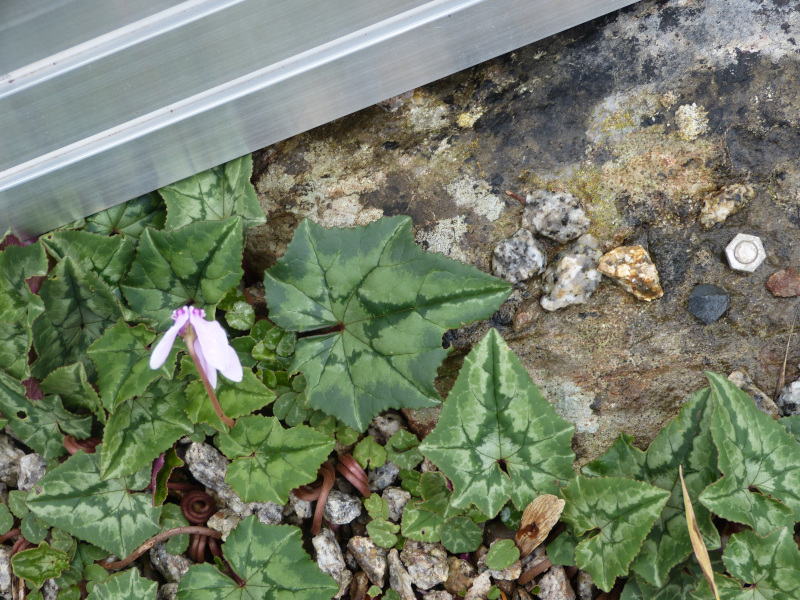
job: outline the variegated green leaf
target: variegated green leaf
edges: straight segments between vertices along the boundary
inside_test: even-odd
[[[355,446],[353,452],[353,456],[358,462],[363,469],[371,468],[374,469],[383,466],[386,462],[387,454],[385,448],[376,442],[372,435],[368,435]]]
[[[103,581],[96,584],[85,600],[155,600],[158,586],[156,582],[141,577],[137,569],[130,569],[114,574]]]
[[[566,503],[561,519],[571,525],[576,534],[590,533],[577,545],[575,556],[578,567],[590,573],[596,585],[607,593],[613,586],[616,578],[625,575],[631,562],[638,553],[643,542],[670,496],[668,491],[641,482],[620,478],[587,478],[580,475],[561,491]]]
[[[42,392],[46,394],[59,394],[67,409],[81,412],[88,411],[95,415],[100,422],[105,423],[106,415],[99,397],[92,385],[88,382],[86,372],[83,363],[76,363],[71,365],[57,369],[49,374],[39,385]]]
[[[88,455],[80,451],[46,474],[31,491],[27,499],[27,505],[33,513],[46,522],[65,531],[78,538],[99,546],[120,557],[125,557],[160,529],[158,523],[161,508],[153,508],[151,497],[147,494],[133,494],[128,491],[145,488],[150,483],[150,468],[145,468],[131,476],[121,478],[102,480],[100,474],[100,447],[97,454]]]
[[[155,483],[155,488],[153,491],[153,506],[160,506],[164,504],[168,494],[168,488],[167,484],[173,470],[177,468],[181,467],[185,464],[177,455],[174,448],[170,448],[165,453],[164,462],[156,476]],[[166,544],[169,546],[169,542]]]
[[[363,432],[375,415],[388,408],[433,406],[440,400],[432,382],[446,353],[440,342],[445,331],[491,315],[510,294],[509,284],[443,256],[426,252],[414,244],[410,219],[397,216],[352,229],[324,229],[308,220],[302,222],[282,259],[264,275],[271,320],[286,330],[318,333],[298,340],[291,371],[301,371],[307,379],[307,405],[324,411]]]
[[[795,414],[780,419],[779,423],[784,426],[788,433],[791,435],[800,443],[800,414]]]
[[[450,552],[454,554],[460,554],[466,552],[472,552],[478,549],[483,538],[483,531],[470,518],[459,516],[446,520],[443,524],[440,530],[441,541],[444,547]]]
[[[502,539],[495,542],[491,547],[486,556],[486,566],[493,570],[500,571],[507,568],[512,565],[515,561],[519,559],[520,553],[513,539]]]
[[[94,379],[95,367],[86,354],[86,349],[123,315],[117,299],[105,283],[94,273],[87,271],[70,257],[65,257],[56,267],[41,287],[40,294],[46,311],[33,322],[33,344],[39,357],[30,370],[33,375],[41,379],[57,368],[78,362],[82,362],[90,379]]]
[[[558,416],[550,405],[541,395],[517,357],[507,346],[495,329],[491,330],[473,349],[467,357],[443,409],[437,425],[420,446],[420,451],[435,463],[453,483],[453,506],[466,508],[471,502],[489,517],[495,517],[510,496],[518,508],[522,509],[541,493],[554,493],[573,476],[571,441],[574,428]]]
[[[189,177],[159,190],[167,205],[167,218],[165,226],[166,230],[173,230],[193,222],[200,221],[222,220],[232,216],[240,216],[242,220],[242,234],[246,233],[249,228],[265,223],[266,219],[250,180],[252,173],[252,160],[249,154],[237,159]]]
[[[10,375],[20,380],[26,380],[30,375],[28,363],[28,354],[32,341],[32,333],[31,328],[24,319],[16,322],[8,322],[0,321],[0,338],[3,342],[0,346],[0,369],[4,370]]]
[[[51,548],[48,544],[42,543],[36,548],[21,551],[11,557],[11,565],[15,576],[28,580],[37,588],[41,587],[46,579],[58,577],[62,572],[69,567],[69,557],[65,552]]]
[[[714,410],[711,422],[712,435],[719,454],[719,469],[725,476],[711,485],[700,495],[700,501],[712,512],[724,518],[749,525],[762,535],[782,526],[792,527],[794,522],[800,519],[800,446],[782,425],[758,410],[750,397],[723,376],[707,372],[711,385]]]
[[[415,468],[424,459],[418,449],[420,442],[416,435],[406,430],[400,429],[388,440],[385,446],[388,460],[402,469],[410,470]]]
[[[47,256],[39,243],[23,247],[14,245],[7,246],[0,254],[0,322],[13,323],[24,320],[29,324],[42,310],[41,302],[31,291],[26,280],[32,277],[47,275]]]
[[[185,414],[185,381],[170,381],[162,379],[152,384],[145,393],[122,402],[109,417],[104,431],[101,458],[101,474],[104,479],[127,476],[151,464],[153,460],[170,447],[181,437],[193,433],[194,427]]]
[[[376,545],[385,548],[390,548],[394,547],[398,540],[397,534],[401,528],[398,525],[383,518],[375,518],[366,525],[367,532],[370,538]]]
[[[174,528],[187,526],[190,524],[179,505],[168,503],[163,505],[160,522],[163,530],[168,530]],[[184,553],[188,549],[190,538],[188,534],[181,534],[169,538],[164,545],[167,552],[174,555]]]
[[[109,412],[113,412],[121,402],[143,393],[151,382],[160,376],[171,380],[178,349],[174,347],[164,364],[156,370],[151,369],[149,365],[150,351],[149,346],[157,336],[141,324],[131,328],[121,318],[115,325],[107,330],[102,337],[93,343],[87,352],[98,368],[98,384],[103,404]]]
[[[104,281],[117,296],[121,298],[121,293],[117,289],[120,282],[127,273],[133,261],[135,252],[135,246],[133,240],[119,236],[110,237],[83,231],[55,231],[45,235],[40,239],[50,253],[57,261],[69,256],[87,270],[96,274]]]
[[[216,395],[224,413],[231,418],[237,418],[260,409],[274,401],[275,394],[260,382],[256,376],[248,369],[244,369],[243,381],[236,383],[230,381],[223,377],[219,377],[216,391]],[[227,426],[223,424],[217,415],[209,399],[203,383],[195,378],[186,389],[187,403],[186,411],[192,423],[206,423],[220,431],[227,431]],[[182,375],[190,373],[193,369],[184,369],[185,364],[191,361],[185,360],[182,364]]]
[[[225,479],[244,501],[275,502],[279,504],[285,504],[292,489],[314,481],[318,470],[335,446],[334,440],[306,426],[299,426],[284,430],[276,418],[257,415],[241,417],[229,434],[220,433],[218,447],[233,462],[229,465]]]
[[[177,600],[271,600],[295,598],[299,600],[330,600],[338,592],[338,585],[330,576],[323,574],[303,549],[300,531],[297,527],[262,525],[254,515],[243,520],[229,536],[223,547],[224,556],[233,570],[245,583],[241,585],[208,563],[192,566],[181,580],[178,589]]]
[[[166,212],[162,201],[156,193],[150,193],[113,207],[86,218],[85,231],[106,235],[120,234],[138,241],[145,228],[159,229],[163,227],[166,217]]]
[[[645,453],[631,446],[632,437],[623,434],[605,455],[583,468],[585,475],[621,477],[639,480],[671,492],[671,496],[643,544],[639,554],[631,565],[632,570],[657,587],[664,585],[670,570],[691,554],[692,546],[687,527],[682,493],[677,470],[682,464],[687,487],[694,504],[699,528],[709,549],[719,548],[720,540],[709,511],[697,502],[698,495],[719,476],[716,466],[716,449],[711,438],[710,425],[712,407],[709,388],[693,394],[674,420],[658,434]]]
[[[172,324],[170,317],[173,310],[188,304],[208,309],[213,307],[230,289],[238,284],[243,274],[241,267],[242,249],[241,222],[239,218],[231,218],[223,221],[193,223],[173,232],[163,232],[146,229],[140,240],[136,257],[130,271],[121,288],[133,311],[144,316],[157,319],[161,328],[165,328]]]
[[[0,411],[10,420],[10,426],[23,442],[48,459],[65,454],[62,431],[82,439],[90,436],[92,417],[80,417],[65,410],[58,396],[49,396],[35,402],[25,397],[23,385],[0,371]]]

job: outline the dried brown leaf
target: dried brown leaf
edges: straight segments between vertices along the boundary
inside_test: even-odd
[[[682,471],[682,466],[679,466],[679,474],[681,482],[688,528],[691,541],[694,551],[705,577],[709,584],[715,596],[716,600],[720,600],[719,594],[715,583],[713,571],[708,552],[699,530],[695,515],[684,479]]]
[[[551,530],[558,521],[565,505],[565,501],[552,494],[545,494],[538,497],[527,506],[521,518],[520,526],[515,539],[522,558],[528,555],[546,539]]]

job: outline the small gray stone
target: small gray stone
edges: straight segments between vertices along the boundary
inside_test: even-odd
[[[597,270],[599,260],[602,255],[597,240],[587,233],[568,249],[558,255],[555,261],[546,269],[543,280],[543,288],[544,294],[540,299],[540,304],[545,310],[552,311],[574,304],[585,304],[593,293],[602,277],[601,273]]]
[[[540,591],[538,595],[541,600],[575,600],[575,594],[567,578],[563,566],[555,566],[550,568],[546,574],[542,576],[539,581]]]
[[[443,590],[435,590],[428,593],[424,596],[425,600],[453,600],[454,596],[448,592]]]
[[[330,529],[325,528],[316,536],[311,539],[316,552],[316,561],[321,571],[333,577],[339,585],[339,591],[334,598],[341,598],[347,590],[352,580],[352,575],[351,571],[347,569],[341,548],[337,542],[333,533]]]
[[[18,481],[17,488],[23,491],[30,491],[33,487],[46,473],[46,463],[44,457],[35,453],[22,456],[19,461]]]
[[[157,600],[177,600],[178,584],[176,583],[168,583],[159,587],[157,594]]]
[[[350,523],[361,515],[361,508],[362,504],[359,498],[344,493],[334,489],[330,491],[324,507],[323,515],[324,519],[331,523],[338,525],[342,525]]]
[[[407,539],[401,554],[401,560],[406,567],[413,583],[418,589],[427,590],[441,583],[447,581],[449,570],[447,561],[449,556],[441,544],[425,543]]]
[[[153,565],[165,579],[168,583],[179,583],[181,578],[185,575],[190,566],[195,563],[183,555],[173,555],[167,552],[165,546],[165,541],[154,546],[150,551],[150,559]]]
[[[590,222],[579,202],[575,197],[568,193],[554,193],[543,190],[539,190],[528,196],[522,222],[523,227],[533,229],[540,234],[555,240],[560,243],[565,243],[575,239],[588,231]]]
[[[749,184],[736,183],[725,187],[716,192],[708,194],[704,197],[704,204],[701,210],[698,220],[706,229],[723,222],[731,215],[736,213],[751,200],[755,197],[755,191]]]
[[[594,583],[591,575],[587,572],[582,570],[578,572],[577,579],[577,593],[580,600],[593,600],[594,588]]]
[[[11,598],[12,574],[11,561],[11,548],[9,547],[0,546],[0,595],[5,598]]]
[[[478,576],[474,581],[472,586],[464,597],[464,600],[485,600],[492,585],[489,572],[487,571]]]
[[[542,273],[547,263],[547,256],[544,247],[536,241],[530,231],[521,227],[513,236],[505,240],[496,246],[493,251],[492,268],[495,275],[513,283],[524,281]]]
[[[389,512],[389,521],[400,521],[405,505],[411,500],[411,493],[398,487],[388,487],[383,491],[382,498],[387,501]]]
[[[25,452],[15,446],[13,440],[8,436],[4,434],[0,434],[0,481],[11,487],[16,488],[17,484],[19,465],[20,459],[25,456]]]
[[[299,499],[295,496],[293,492],[290,492],[289,497],[289,503],[292,508],[299,519],[304,520],[312,517],[313,513],[313,508],[311,502]]]
[[[380,444],[385,444],[388,439],[398,431],[403,428],[403,419],[398,415],[391,413],[385,413],[374,418],[369,428],[368,433],[373,436],[376,442]]]
[[[283,516],[283,507],[277,503],[269,501],[264,503],[253,503],[258,520],[263,524],[276,525],[281,523]]]
[[[191,443],[185,454],[185,461],[191,473],[199,483],[217,492],[221,487],[228,485],[224,482],[229,462],[224,456],[211,445],[204,443]]]
[[[384,465],[376,469],[371,469],[368,474],[371,491],[380,491],[391,485],[396,479],[401,468],[388,461]]]
[[[705,324],[709,324],[716,321],[727,311],[730,305],[730,300],[729,296],[725,290],[717,286],[709,284],[701,284],[694,287],[689,297],[688,309],[690,313]]]
[[[526,589],[519,585],[514,591],[513,600],[534,600],[530,594]]]
[[[462,595],[471,588],[476,576],[476,572],[474,568],[470,563],[455,556],[450,556],[448,559],[448,576],[444,586],[447,591],[457,595]]]
[[[387,569],[386,550],[377,546],[370,538],[366,537],[357,536],[350,539],[348,543],[348,548],[353,555],[358,564],[366,574],[370,581],[379,587],[383,588]]]
[[[397,549],[393,548],[389,552],[388,556],[389,578],[390,587],[398,593],[402,600],[417,600],[412,588],[410,575],[401,562]]]
[[[226,508],[217,512],[208,519],[207,526],[210,528],[220,532],[222,535],[221,541],[226,541],[228,536],[238,525],[241,520],[240,516],[236,513],[228,508]]]
[[[776,404],[779,409],[784,416],[788,416],[796,414],[800,414],[800,379],[784,387],[781,391]]]
[[[41,590],[43,600],[57,600],[58,595],[61,589],[55,581],[54,579],[46,579],[43,584]]]

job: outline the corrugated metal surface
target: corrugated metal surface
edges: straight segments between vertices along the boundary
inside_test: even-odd
[[[22,235],[33,235],[87,215],[493,57],[628,4],[634,0],[340,0],[324,2],[319,0],[137,0],[6,0],[0,4],[0,74],[0,176],[0,231],[10,227]]]

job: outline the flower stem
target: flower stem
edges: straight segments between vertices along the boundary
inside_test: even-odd
[[[189,354],[193,361],[200,375],[215,412],[222,422],[229,428],[233,428],[235,424],[234,420],[225,415],[204,370],[199,361],[194,346],[196,339],[196,335],[191,325],[187,323],[183,338]]]

